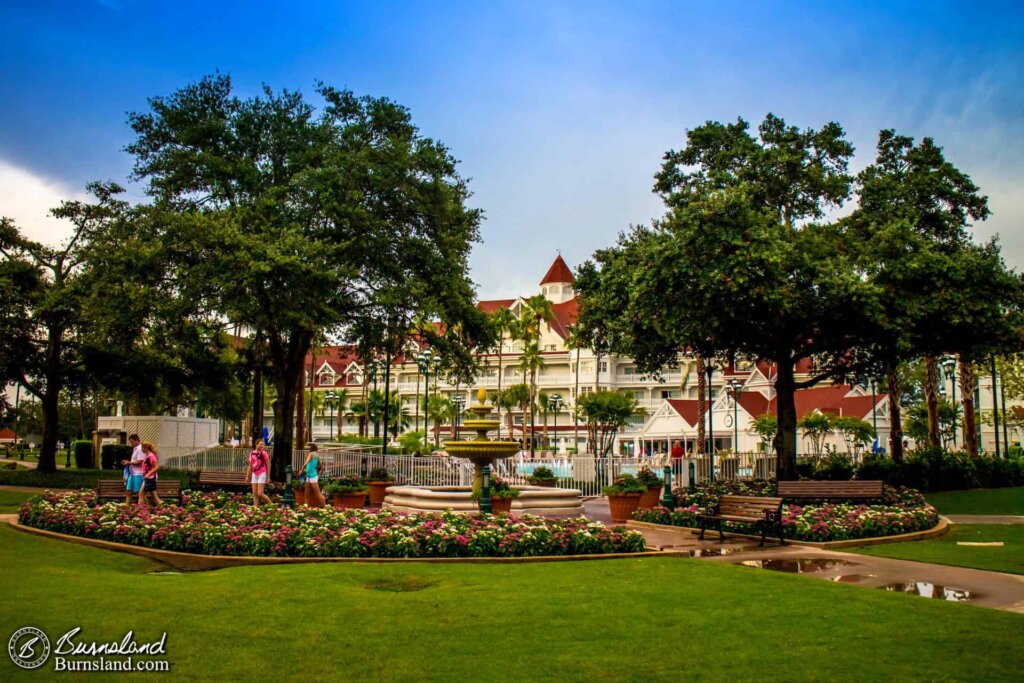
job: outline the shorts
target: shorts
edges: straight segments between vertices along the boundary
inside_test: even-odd
[[[255,474],[252,475],[252,484],[266,484],[267,480],[267,473],[265,472],[259,475]]]
[[[154,476],[154,478],[148,478],[144,479],[144,490],[147,492],[156,492],[157,488],[157,480]]]
[[[127,491],[138,492],[143,489],[143,475],[129,475],[126,484]]]
[[[315,476],[311,477],[307,477],[305,481],[307,483],[318,483],[318,476]]]

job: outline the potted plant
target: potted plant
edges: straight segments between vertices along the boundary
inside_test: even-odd
[[[650,509],[658,505],[661,492],[663,485],[663,481],[649,468],[645,466],[640,468],[636,476],[637,480],[646,487],[646,491],[642,494],[639,505],[639,509]]]
[[[556,478],[554,473],[549,467],[541,465],[537,467],[527,478],[528,483],[532,485],[544,487],[554,487],[556,483]]]
[[[290,483],[290,486],[294,495],[295,503],[297,505],[306,505],[305,494],[305,480],[299,477],[295,477]]]
[[[332,504],[335,509],[357,508],[363,507],[368,490],[367,484],[356,475],[344,475],[334,480],[326,486],[325,493],[331,497]]]
[[[519,497],[520,493],[519,489],[512,489],[507,481],[497,477],[492,479],[489,490],[491,499],[492,514],[506,513],[510,513],[513,499]],[[472,498],[479,502],[480,494],[474,493]]]
[[[376,467],[371,470],[367,479],[369,487],[369,499],[370,505],[379,507],[383,504],[387,487],[394,483],[394,479],[385,467]]]
[[[633,514],[639,506],[641,496],[646,492],[647,486],[639,481],[631,474],[622,474],[614,478],[612,485],[603,487],[602,492],[608,498],[612,521],[618,523],[623,523],[631,519]]]

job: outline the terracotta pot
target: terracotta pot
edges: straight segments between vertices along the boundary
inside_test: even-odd
[[[303,486],[303,488],[293,489],[294,496],[296,505],[306,505],[306,499],[305,490]]]
[[[658,505],[662,489],[662,484],[649,486],[647,491],[643,494],[641,496],[639,507],[641,509],[649,509]]]
[[[345,509],[362,508],[366,498],[366,492],[359,492],[357,493],[336,493],[332,494],[332,504],[335,509]]]
[[[506,513],[507,514],[511,512],[513,498],[491,498],[492,514]]]
[[[624,523],[632,519],[634,512],[638,509],[642,494],[640,493],[635,493],[631,494],[618,494],[608,496],[609,505],[612,521],[616,523]]]
[[[369,481],[369,497],[370,505],[378,507],[381,506],[384,501],[387,487],[394,485],[394,482],[390,481]]]

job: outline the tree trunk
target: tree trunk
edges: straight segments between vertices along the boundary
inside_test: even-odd
[[[706,369],[703,357],[697,353],[695,367],[697,375],[698,400],[698,410],[696,446],[695,451],[697,455],[702,455],[705,451],[706,430],[705,421],[705,416],[707,411],[706,394]]]
[[[300,380],[300,387],[297,394],[295,423],[296,427],[296,443],[300,448],[304,448],[306,443],[305,414],[305,368],[303,367]]]
[[[42,413],[42,440],[37,467],[37,471],[49,473],[56,471],[56,445],[59,438],[59,418],[58,399],[59,383],[49,387],[47,392],[40,397]]]
[[[795,387],[794,368],[792,359],[787,356],[776,361],[777,365],[776,393],[778,430],[776,434],[777,480],[797,480],[796,464],[797,444],[797,420],[795,404]]]
[[[887,388],[889,399],[890,431],[890,449],[892,460],[898,463],[904,460],[901,412],[899,400],[901,393],[901,387],[900,378],[897,366],[893,365],[887,370]]]
[[[315,349],[311,349],[310,358],[309,380],[308,407],[306,412],[302,418],[307,426],[308,440],[314,442],[313,417],[314,391],[315,381]]]
[[[969,455],[976,455],[979,449],[978,436],[974,396],[977,389],[977,377],[975,365],[970,362],[964,362],[961,358],[959,382],[962,395],[963,417],[963,428],[965,447]]]
[[[286,339],[281,338],[280,334],[270,329],[269,340],[269,348],[272,362],[271,367],[277,392],[277,396],[273,405],[275,430],[271,468],[271,480],[284,482],[286,466],[292,461],[296,396],[302,390],[301,383],[305,358],[310,349],[314,334],[309,329],[290,333]]]
[[[529,435],[530,441],[530,455],[532,459],[535,454],[535,427],[536,389],[536,369],[531,369],[530,380],[530,431]]]
[[[496,417],[498,421],[498,429],[497,440],[502,440],[501,429],[501,409],[500,404],[502,387],[503,342],[504,330],[499,330],[498,363],[497,396],[497,400],[495,401]]]
[[[937,449],[941,447],[939,421],[938,394],[938,366],[936,357],[928,354],[925,358],[926,375],[925,380],[925,391],[928,414],[928,437],[929,447]],[[890,405],[893,400],[890,396]]]
[[[390,428],[390,387],[391,365],[391,353],[390,348],[386,351],[385,360],[385,372],[384,393],[383,416],[384,425],[382,447],[382,453],[387,456],[387,449],[389,440]]]

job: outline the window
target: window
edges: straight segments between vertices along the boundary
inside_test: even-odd
[[[554,344],[548,344],[544,345],[544,351],[556,351],[556,345]]]
[[[660,397],[663,399],[676,399],[680,398],[680,392],[677,390],[662,390],[660,393]]]
[[[591,393],[593,393],[593,387],[589,386],[584,386],[580,388],[580,393],[581,395],[585,395]]]

